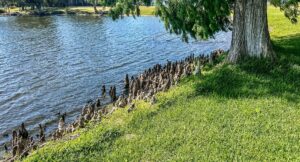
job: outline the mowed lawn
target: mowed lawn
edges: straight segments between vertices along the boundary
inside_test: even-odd
[[[155,7],[153,6],[140,6],[140,10],[141,12],[140,14],[144,16],[150,15],[154,15]],[[67,10],[74,11],[81,11],[89,13],[94,13],[94,8],[92,7],[74,7],[76,6],[67,8]],[[108,11],[112,8],[108,7],[101,7],[99,6],[96,8],[100,11]]]
[[[263,61],[251,61],[239,66],[221,63],[217,65],[204,67],[202,76],[193,76],[183,79],[179,86],[173,88],[167,92],[158,94],[158,102],[152,106],[148,103],[138,101],[136,110],[131,113],[127,113],[127,109],[119,109],[112,115],[103,120],[100,124],[92,124],[87,128],[80,130],[73,134],[81,134],[78,138],[71,140],[64,140],[48,143],[42,148],[30,155],[25,161],[134,161],[300,161],[300,34],[300,24],[292,25],[277,8],[269,7],[269,26],[274,47],[279,56],[279,60],[276,65]]]
[[[94,8],[91,6],[73,6],[64,8],[60,7],[48,7],[43,10],[45,10],[51,13],[54,12],[58,12],[62,14],[65,13],[69,12],[78,13],[83,13],[94,14],[95,12]],[[155,7],[153,6],[140,6],[140,14],[143,16],[154,15]],[[30,12],[30,10],[23,11],[19,10],[21,9],[17,7],[15,8],[10,9],[10,13],[16,13],[16,12],[20,13],[25,14],[28,12]],[[99,11],[108,11],[112,8],[110,7],[106,7],[98,6],[97,9]],[[5,9],[0,7],[0,9],[6,11]]]

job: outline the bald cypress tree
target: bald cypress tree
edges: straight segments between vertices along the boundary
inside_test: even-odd
[[[269,58],[267,59],[276,60],[276,55],[272,47],[268,27],[267,10],[268,2],[273,5],[280,8],[284,13],[286,17],[290,19],[292,23],[296,23],[298,14],[298,4],[300,0],[218,0],[156,0],[156,13],[163,21],[167,30],[182,36],[184,41],[188,40],[189,36],[196,39],[207,39],[213,37],[216,32],[232,30],[232,39],[228,59],[229,62],[236,63],[246,57]],[[111,11],[111,16],[115,19],[131,14],[135,16],[140,14],[139,5],[142,4],[150,4],[149,0],[118,0],[115,6]]]

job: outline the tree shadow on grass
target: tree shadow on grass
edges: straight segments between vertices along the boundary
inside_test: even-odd
[[[291,68],[288,73],[284,73],[286,69],[283,70],[280,68],[272,70],[268,73],[255,73],[245,67],[238,67],[230,65],[224,65],[216,69],[210,74],[205,75],[201,80],[201,81],[195,84],[195,96],[200,95],[204,95],[213,94],[229,98],[249,98],[270,97],[272,96],[283,97],[290,101],[295,102],[299,102],[300,94],[299,88],[300,70],[294,69]]]
[[[213,94],[229,98],[248,98],[271,97],[273,96],[278,97],[282,97],[288,100],[288,101],[297,103],[300,102],[300,51],[300,34],[290,36],[274,40],[274,48],[279,56],[279,60],[277,63],[273,63],[266,60],[248,59],[241,64],[236,66],[225,64],[215,68],[211,73],[205,75],[199,82],[195,84],[195,96]]]
[[[274,48],[277,53],[281,58],[281,61],[287,61],[291,62],[295,64],[300,64],[300,33],[298,34],[296,34],[283,37],[279,37],[274,40],[273,39]]]
[[[103,154],[103,150],[107,150],[112,148],[112,146],[118,138],[122,137],[124,134],[125,133],[118,129],[109,129],[111,130],[106,130],[106,131],[100,134],[96,134],[94,135],[99,136],[98,139],[100,139],[93,142],[94,141],[87,141],[84,145],[80,144],[73,146],[77,148],[69,149],[65,149],[61,151],[63,152],[58,152],[57,156],[60,155],[67,156],[68,158],[72,158],[69,160],[72,161],[71,159],[86,158],[87,158],[93,154],[93,153],[97,153],[99,155]],[[63,159],[66,157],[57,157],[55,158],[61,159],[59,158]]]

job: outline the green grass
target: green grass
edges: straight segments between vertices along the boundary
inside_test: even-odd
[[[287,59],[287,61],[291,61],[295,63],[300,64],[300,44],[299,46],[300,38],[300,26],[299,24],[295,25],[292,25],[289,20],[283,17],[283,13],[278,11],[280,10],[273,7],[270,7],[269,11],[269,19],[270,25],[269,27],[271,36],[275,47],[274,47],[279,56],[281,56],[281,59]]]
[[[155,7],[153,6],[148,6],[150,7],[145,6],[141,6],[140,8],[141,12],[141,15],[147,16],[148,15],[154,15]]]
[[[146,6],[140,6],[141,14],[141,15],[146,16],[150,15],[154,15],[154,13],[155,7],[153,6],[148,7]],[[90,13],[94,13],[94,8],[92,7],[69,7],[68,10],[75,11],[80,11]],[[106,8],[101,7],[97,7],[98,10],[107,11],[111,10],[110,9],[110,7],[104,7]]]
[[[67,10],[77,12],[83,12],[91,14],[94,14],[95,12],[93,7],[79,7],[73,6],[75,7],[68,7]],[[106,8],[102,7],[97,7],[97,10],[100,11],[108,11],[111,9],[108,7],[104,7]]]
[[[65,8],[55,7],[49,7],[45,9],[47,11],[51,13],[54,12],[65,12],[67,11],[75,13],[79,13],[94,14],[94,8],[90,6],[82,7],[81,7],[74,6]],[[150,15],[154,15],[155,6],[146,7],[148,6],[140,6],[141,14],[141,15],[146,16]],[[10,9],[10,13],[12,13],[12,14],[17,12],[25,15],[29,13],[30,11],[31,10],[22,11],[21,12],[19,8],[12,8],[14,9]],[[101,7],[99,6],[97,7],[98,11],[109,11],[110,9],[110,7]],[[2,8],[0,8],[1,11],[6,11]]]
[[[152,106],[142,101],[138,101],[136,110],[128,114],[126,109],[119,109],[99,124],[91,124],[89,128],[80,130],[74,134],[81,134],[78,138],[71,140],[64,140],[57,142],[50,142],[44,147],[30,155],[25,161],[300,161],[300,68],[299,63],[300,25],[291,25],[277,9],[269,8],[269,16],[272,39],[280,59],[275,65],[266,61],[249,61],[244,64],[237,66],[222,63],[213,67],[207,67],[202,76],[193,76],[185,79],[176,87],[167,92],[158,94],[158,103]]]

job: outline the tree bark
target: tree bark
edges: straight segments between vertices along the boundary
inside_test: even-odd
[[[267,0],[235,0],[234,12],[233,29],[231,46],[228,58],[229,62],[236,63],[246,57],[268,58],[274,61],[276,59],[276,55],[272,47],[270,36],[268,28],[267,7]]]
[[[98,0],[94,0],[94,11],[97,15],[98,12],[97,8]]]

